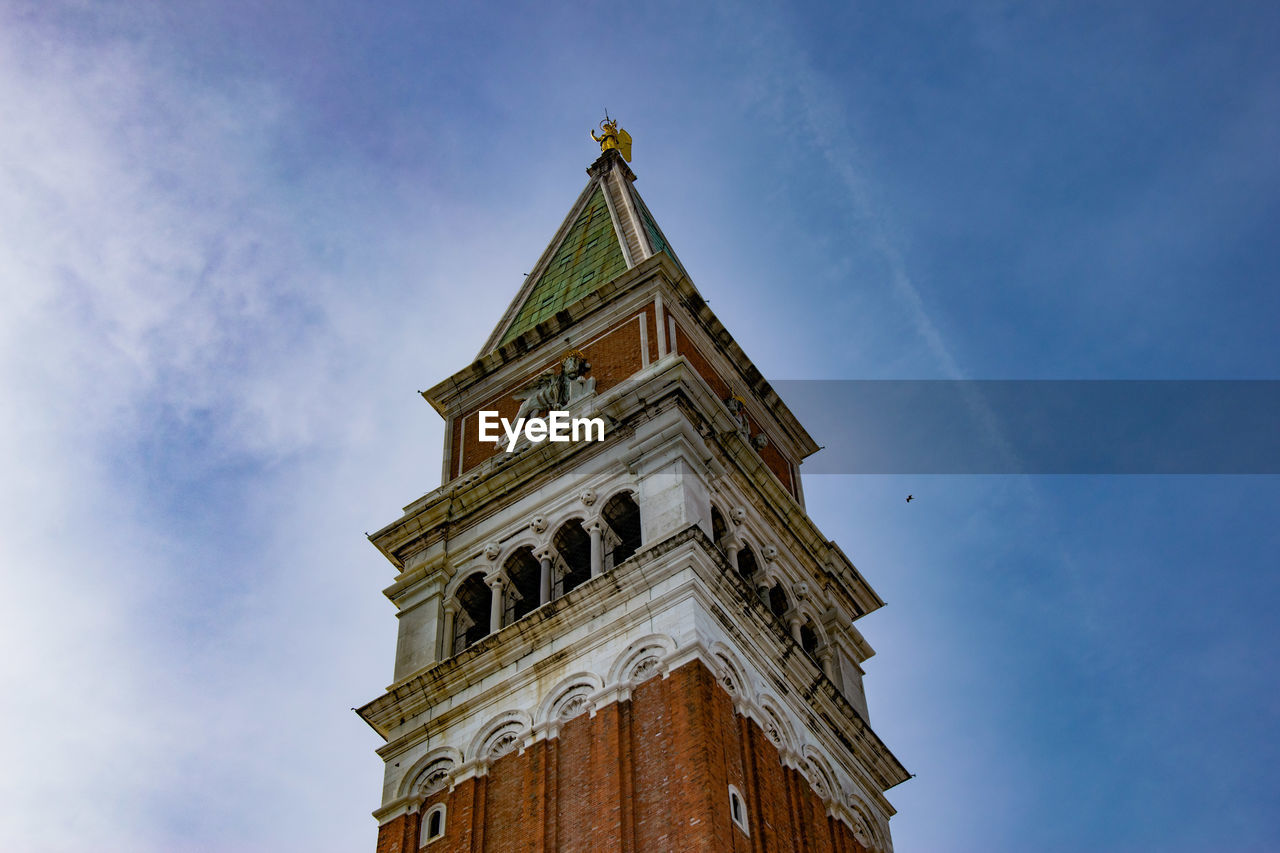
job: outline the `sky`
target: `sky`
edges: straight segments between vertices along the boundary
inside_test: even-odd
[[[395,638],[391,566],[363,539],[440,482],[441,420],[416,393],[470,363],[581,189],[597,149],[586,136],[608,109],[633,136],[636,185],[711,307],[769,379],[1279,379],[1280,10],[1270,3],[786,3],[516,4],[296,2],[76,3],[0,1],[0,784],[0,849],[28,851],[371,851],[381,775],[377,736],[352,712],[390,682]],[[889,604],[857,623],[878,654],[866,664],[871,724],[916,777],[889,792],[897,851],[1280,851],[1280,699],[1276,686],[1280,480],[1275,476],[815,476],[803,484],[810,513]]]

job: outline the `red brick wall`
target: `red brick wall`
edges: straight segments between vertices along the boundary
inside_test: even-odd
[[[557,354],[514,385],[504,389],[490,400],[454,420],[454,438],[450,453],[450,478],[459,475],[458,454],[462,453],[462,473],[493,455],[497,451],[494,444],[480,442],[478,438],[478,410],[496,410],[501,418],[514,419],[520,404],[511,395],[532,383],[541,372],[559,367],[563,355]],[[636,373],[641,368],[640,349],[640,330],[636,314],[617,324],[599,338],[580,348],[592,366],[590,376],[596,380],[596,392],[601,393]],[[648,307],[649,323],[652,328],[652,308]]]
[[[686,358],[695,370],[708,384],[720,400],[728,399],[732,392],[727,384],[714,369],[709,362],[677,324],[677,351]],[[795,495],[791,467],[788,461],[772,443],[759,450],[762,461],[775,475],[787,490]],[[759,424],[749,418],[752,435],[760,431]]]
[[[448,449],[450,462],[449,477],[455,477],[479,464],[497,452],[496,444],[479,442],[478,410],[498,411],[500,418],[514,419],[520,404],[510,395],[527,386],[543,371],[557,368],[561,360],[559,353],[512,387],[504,389],[493,398],[454,419],[451,445]],[[600,394],[641,370],[638,312],[615,325],[599,338],[581,348],[592,365],[591,375],[596,381],[596,391]],[[730,388],[677,324],[676,340],[668,344],[684,355],[722,401],[731,394]],[[788,491],[795,495],[791,463],[771,444],[759,450],[760,457]],[[656,323],[652,304],[643,308],[651,362],[657,359]],[[759,430],[759,424],[751,422],[753,433]],[[459,453],[463,461],[459,470]]]
[[[557,738],[536,743],[522,754],[513,753],[496,760],[486,776],[465,780],[450,793],[435,794],[422,809],[442,800],[447,803],[446,836],[424,848],[429,853],[508,853],[512,851],[652,853],[656,851],[728,851],[744,853],[867,853],[843,823],[827,816],[823,804],[800,773],[782,765],[777,749],[753,721],[734,712],[731,699],[699,661],[672,672],[669,678],[654,677],[635,688],[631,699],[567,721]],[[380,828],[376,853],[414,853],[417,849],[417,813],[392,820]],[[731,823],[727,788],[731,782],[743,794],[750,836]]]
[[[380,826],[377,840],[376,853],[408,853],[416,850],[417,838],[416,829],[419,815],[415,813],[400,816]]]

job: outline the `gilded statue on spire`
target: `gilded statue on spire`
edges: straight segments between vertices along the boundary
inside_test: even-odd
[[[593,128],[590,132],[592,139],[599,143],[602,153],[609,149],[617,149],[626,162],[630,162],[632,141],[630,134],[624,129],[619,128],[616,120],[610,119],[606,111],[606,118],[599,124],[603,135],[597,136]]]

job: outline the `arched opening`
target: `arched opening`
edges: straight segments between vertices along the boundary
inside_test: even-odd
[[[711,511],[712,539],[717,548],[723,553],[725,553],[724,540],[728,533],[728,527],[722,514],[713,504]]]
[[[579,519],[571,519],[561,526],[554,535],[552,543],[561,561],[554,586],[553,597],[557,598],[570,592],[575,588],[590,579],[591,548],[590,537]]]
[[[420,846],[424,846],[429,842],[436,840],[444,836],[445,804],[438,804],[431,809],[423,816],[422,825],[420,832],[421,838]]]
[[[771,612],[777,617],[781,617],[786,613],[789,608],[789,603],[781,582],[779,582],[769,589],[768,601]]]
[[[455,594],[459,609],[455,617],[453,645],[453,653],[458,653],[482,639],[490,632],[491,608],[492,591],[486,582],[483,574],[478,572],[465,579]]]
[[[602,509],[601,516],[606,525],[603,567],[606,572],[628,559],[639,549],[641,542],[641,521],[639,508],[631,493],[622,492],[609,499]]]
[[[815,656],[819,645],[818,636],[811,623],[807,621],[801,627],[800,631],[801,637],[801,645],[805,652],[811,656]]]
[[[505,624],[509,624],[526,615],[540,605],[540,562],[533,554],[531,547],[526,546],[512,553],[503,564],[503,571],[509,581],[505,593]]]
[[[729,784],[729,798],[730,816],[733,823],[735,825],[745,833],[749,833],[745,803],[740,792],[734,785]]]
[[[749,580],[753,578],[758,570],[758,564],[753,551],[749,546],[744,546],[739,552],[737,556],[738,570],[741,576]]]

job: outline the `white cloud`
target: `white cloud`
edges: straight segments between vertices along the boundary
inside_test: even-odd
[[[140,45],[120,41],[69,45],[59,32],[11,19],[0,26],[0,368],[5,404],[0,411],[0,558],[5,588],[0,600],[0,753],[5,755],[0,847],[13,850],[279,849],[284,835],[313,849],[345,849],[372,841],[378,770],[373,737],[347,708],[373,696],[389,675],[392,613],[377,597],[379,557],[358,536],[371,517],[385,520],[412,489],[386,490],[377,478],[399,449],[434,445],[422,422],[383,414],[391,397],[413,406],[409,384],[367,387],[374,358],[402,356],[410,342],[400,339],[365,357],[358,342],[397,334],[404,320],[380,322],[337,285],[342,265],[308,247],[306,229],[318,227],[272,201],[270,145],[288,110],[271,91],[248,84],[201,85],[176,79]],[[376,254],[355,232],[323,234],[314,244]],[[421,471],[398,470],[388,480],[421,485]]]

